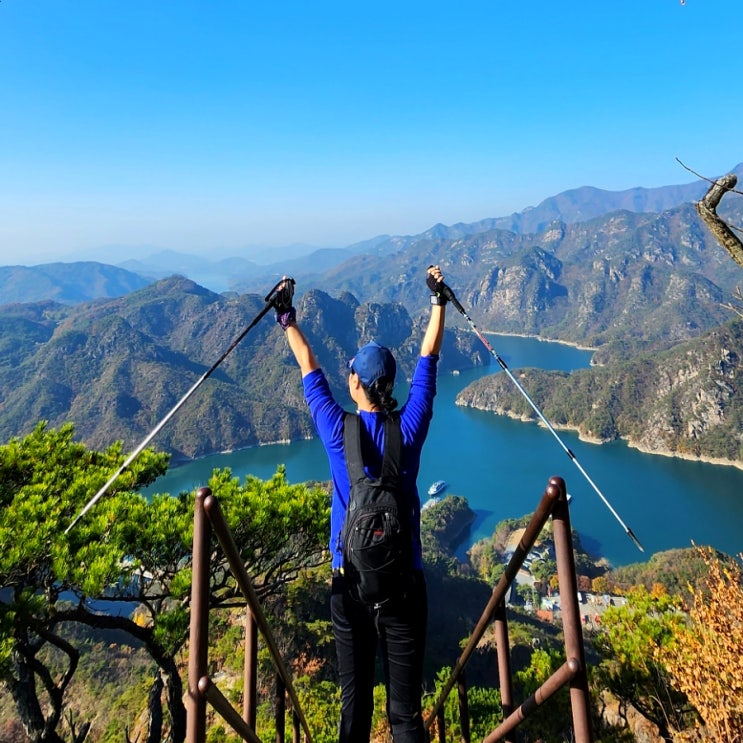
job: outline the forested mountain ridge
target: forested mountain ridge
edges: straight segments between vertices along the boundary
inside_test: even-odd
[[[569,374],[532,369],[513,371],[552,425],[577,429],[582,437],[598,441],[627,439],[629,445],[650,453],[680,456],[743,466],[743,320],[735,320],[701,337],[661,352],[639,354],[622,362]],[[456,403],[526,420],[536,420],[533,411],[505,374],[495,374],[475,381],[458,394]]]
[[[703,224],[690,203],[659,215],[618,212],[574,225],[556,223],[537,235],[521,235],[497,229],[452,241],[421,240],[393,257],[359,256],[316,279],[316,286],[348,290],[361,299],[374,294],[379,300],[404,302],[420,266],[435,260],[442,266],[446,279],[465,308],[484,330],[536,335],[596,347],[616,342],[634,344],[677,342],[700,335],[729,319],[729,313],[721,307],[740,280],[740,270]],[[728,217],[733,224],[743,223],[743,199],[735,201]]]
[[[0,307],[0,345],[16,350],[0,364],[0,437],[5,440],[28,433],[40,419],[55,427],[71,420],[80,439],[90,446],[103,448],[120,439],[131,449],[165,416],[195,382],[215,363],[266,304],[256,294],[228,297],[214,293],[182,277],[169,278],[121,298],[85,303],[72,308],[51,304]],[[154,446],[187,458],[264,443],[310,437],[315,432],[302,396],[300,374],[271,312],[254,328],[157,437]],[[411,374],[423,332],[422,319],[413,320],[402,305],[361,304],[348,292],[335,299],[317,290],[297,298],[298,315],[334,388],[342,395],[346,382],[346,363],[361,343],[379,338],[397,354],[401,376]],[[459,368],[485,362],[486,353],[471,335],[446,331],[442,368]],[[421,305],[428,300],[425,285],[419,292]]]

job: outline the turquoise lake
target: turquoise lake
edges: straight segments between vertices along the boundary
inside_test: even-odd
[[[645,454],[628,447],[623,441],[596,446],[579,440],[576,434],[558,430],[559,436],[646,550],[641,553],[549,431],[535,423],[526,423],[454,405],[456,394],[472,380],[489,373],[503,373],[494,360],[491,367],[440,375],[434,417],[421,462],[419,490],[424,501],[431,482],[442,479],[448,483],[447,493],[464,496],[478,516],[460,554],[477,540],[490,535],[498,521],[531,513],[536,508],[551,475],[563,476],[572,499],[570,510],[572,523],[590,553],[604,556],[615,566],[646,560],[652,553],[693,544],[710,545],[731,555],[743,552],[743,469]],[[173,468],[145,493],[190,491],[204,485],[214,468],[230,467],[235,476],[271,477],[280,463],[285,465],[289,481],[328,480],[328,463],[322,446],[317,439],[259,447],[207,457]],[[489,335],[493,347],[512,371],[522,366],[568,371],[587,367],[592,353],[561,344],[520,337]],[[399,384],[395,395],[403,401],[406,390]],[[340,400],[350,409],[346,391]]]

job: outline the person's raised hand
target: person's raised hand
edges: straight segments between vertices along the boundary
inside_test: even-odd
[[[296,321],[296,311],[293,305],[294,288],[296,283],[294,279],[284,276],[276,291],[273,300],[273,305],[276,311],[276,322],[285,330]]]
[[[427,268],[426,279],[426,283],[432,294],[432,303],[443,305],[449,300],[445,290],[448,288],[444,282],[444,278],[439,265],[432,265]]]

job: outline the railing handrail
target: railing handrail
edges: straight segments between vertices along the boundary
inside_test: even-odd
[[[515,727],[540,704],[566,683],[571,683],[571,702],[576,739],[580,743],[591,741],[590,722],[588,718],[586,673],[580,621],[578,614],[575,571],[565,481],[560,477],[552,477],[510,560],[507,565],[469,639],[424,723],[427,732],[436,720],[443,721],[443,707],[455,684],[460,679],[469,660],[491,622],[495,619],[498,637],[499,675],[511,672],[508,658],[501,658],[501,653],[508,653],[507,632],[505,617],[505,597],[549,517],[560,521],[564,528],[555,529],[555,546],[561,601],[565,611],[563,624],[567,659],[565,664],[546,681],[535,694],[514,712],[510,710],[511,680],[501,678],[501,688],[507,691],[509,700],[503,699],[504,714],[508,718],[485,739],[490,743]],[[573,681],[578,678],[577,694],[573,694]]]
[[[204,674],[207,657],[205,646],[207,641],[205,629],[198,625],[208,619],[208,559],[201,553],[197,561],[197,550],[209,553],[209,540],[202,535],[197,535],[199,521],[203,521],[201,513],[206,516],[221,546],[237,584],[245,598],[252,616],[269,650],[271,659],[291,701],[293,712],[304,730],[306,743],[312,743],[312,737],[300,704],[290,673],[283,660],[254,588],[243,563],[231,532],[216,498],[207,486],[197,491],[194,509],[194,571],[192,587],[192,619],[191,628],[192,644],[189,656],[189,699],[208,700],[245,740],[259,741],[251,727],[235,712],[210,678]],[[205,713],[204,704],[194,703],[189,709],[188,743],[203,743],[204,723],[190,718]],[[204,602],[206,594],[206,608],[197,604]],[[202,573],[197,576],[197,563]]]
[[[538,507],[525,530],[497,585],[493,588],[491,596],[466,645],[441,692],[426,722],[426,727],[430,728],[440,708],[444,704],[457,680],[486,631],[498,606],[504,599],[518,572],[552,511],[554,502],[560,495],[559,486],[550,481]]]
[[[501,739],[562,686],[570,684],[574,731],[576,743],[591,743],[591,734],[586,669],[578,606],[575,568],[565,482],[561,477],[551,477],[540,501],[465,647],[424,724],[428,732],[436,719],[440,722],[439,737],[443,741],[444,705],[455,684],[459,684],[460,716],[464,716],[463,730],[469,728],[464,669],[491,622],[495,621],[504,721],[484,739],[489,743]],[[193,569],[187,711],[187,743],[204,743],[206,736],[206,701],[210,703],[245,741],[261,743],[250,722],[247,705],[242,719],[206,673],[208,657],[209,567],[211,533],[215,533],[235,579],[248,605],[253,634],[259,629],[269,650],[277,675],[277,693],[281,694],[277,711],[277,741],[283,741],[283,699],[288,695],[291,700],[294,724],[294,742],[298,743],[300,724],[304,731],[306,743],[312,743],[312,738],[289,672],[284,662],[218,502],[209,488],[199,488],[194,507]],[[507,624],[505,614],[505,597],[550,515],[554,523],[554,537],[567,660],[536,692],[517,709],[513,711]],[[469,731],[462,740],[469,742]],[[246,679],[248,668],[246,652]]]

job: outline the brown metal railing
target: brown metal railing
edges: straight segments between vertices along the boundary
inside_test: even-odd
[[[196,495],[194,512],[193,559],[188,677],[186,743],[205,743],[207,701],[243,739],[252,743],[262,743],[256,733],[257,641],[259,629],[269,651],[276,671],[275,743],[284,743],[286,699],[288,695],[291,705],[294,743],[299,743],[302,728],[305,734],[305,743],[313,742],[289,673],[282,658],[217,500],[208,488],[200,488]],[[242,718],[208,675],[208,624],[210,585],[209,580],[209,566],[212,532],[217,536],[236,582],[247,602],[243,711]]]
[[[574,739],[575,743],[592,743],[588,687],[581,625],[578,605],[577,584],[565,480],[559,477],[551,477],[544,494],[500,580],[493,590],[490,598],[464,650],[460,656],[425,722],[427,732],[437,721],[438,743],[445,743],[445,728],[444,705],[455,684],[458,686],[462,743],[470,743],[469,719],[464,671],[470,657],[484,635],[488,626],[494,621],[502,706],[504,718],[502,723],[486,737],[483,743],[494,743],[499,740],[512,741],[508,735],[541,705],[563,686],[569,685]],[[553,520],[553,533],[558,576],[566,661],[534,694],[517,708],[514,707],[505,597],[547,520],[551,515]]]

